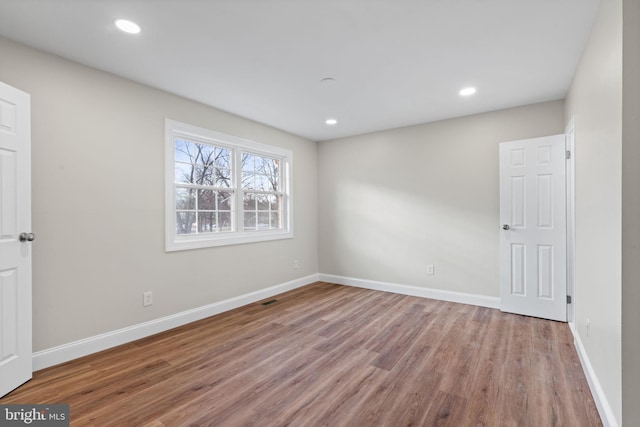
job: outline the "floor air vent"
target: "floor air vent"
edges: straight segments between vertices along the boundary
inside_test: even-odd
[[[261,304],[264,305],[264,306],[272,304],[278,301],[277,299],[271,299],[273,300],[266,301]]]

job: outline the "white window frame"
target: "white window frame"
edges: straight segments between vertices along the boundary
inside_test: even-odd
[[[165,248],[166,252],[284,239],[293,238],[293,214],[292,183],[293,151],[198,127],[170,119],[165,119]],[[232,180],[235,189],[232,207],[234,214],[232,231],[179,235],[176,231],[176,222],[175,142],[175,138],[184,138],[191,141],[200,142],[230,149],[234,166]],[[243,213],[243,190],[241,184],[241,158],[243,152],[277,158],[280,162],[282,200],[281,205],[281,228],[264,230],[244,230]]]

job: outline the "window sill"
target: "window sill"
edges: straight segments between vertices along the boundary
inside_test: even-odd
[[[289,231],[275,230],[277,231],[264,231],[222,234],[213,237],[209,235],[179,236],[171,240],[166,241],[165,251],[169,252],[194,249],[252,243],[293,238],[293,232]]]

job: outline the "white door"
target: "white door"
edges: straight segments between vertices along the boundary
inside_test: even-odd
[[[509,312],[555,320],[566,321],[566,214],[565,181],[565,135],[556,135],[542,138],[500,143],[500,258],[501,310]]]
[[[30,95],[0,82],[0,397],[6,394],[31,378],[32,374],[31,251],[31,240],[35,237],[31,233],[30,130]]]

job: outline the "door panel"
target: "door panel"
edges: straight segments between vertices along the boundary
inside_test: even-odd
[[[526,274],[525,273],[526,257],[525,253],[526,249],[525,245],[517,244],[511,244],[511,294],[514,295],[525,295]]]
[[[18,330],[17,319],[18,292],[16,268],[0,272],[0,330],[2,337],[0,351],[0,363],[4,363],[18,356],[17,340],[14,331]]]
[[[525,214],[526,194],[525,177],[521,176],[517,176],[513,177],[510,177],[511,183],[511,195],[512,199],[510,204],[511,208],[511,215],[510,215],[512,226],[517,227],[525,227]]]
[[[25,93],[0,82],[0,335],[0,396],[4,395],[31,378],[32,370],[31,242],[20,240],[20,233],[31,232],[30,135],[30,96]]]
[[[502,226],[501,235],[501,310],[521,314],[556,320],[566,321],[566,219],[565,196],[565,143],[564,134],[547,137],[502,143],[500,147],[500,217]]]

